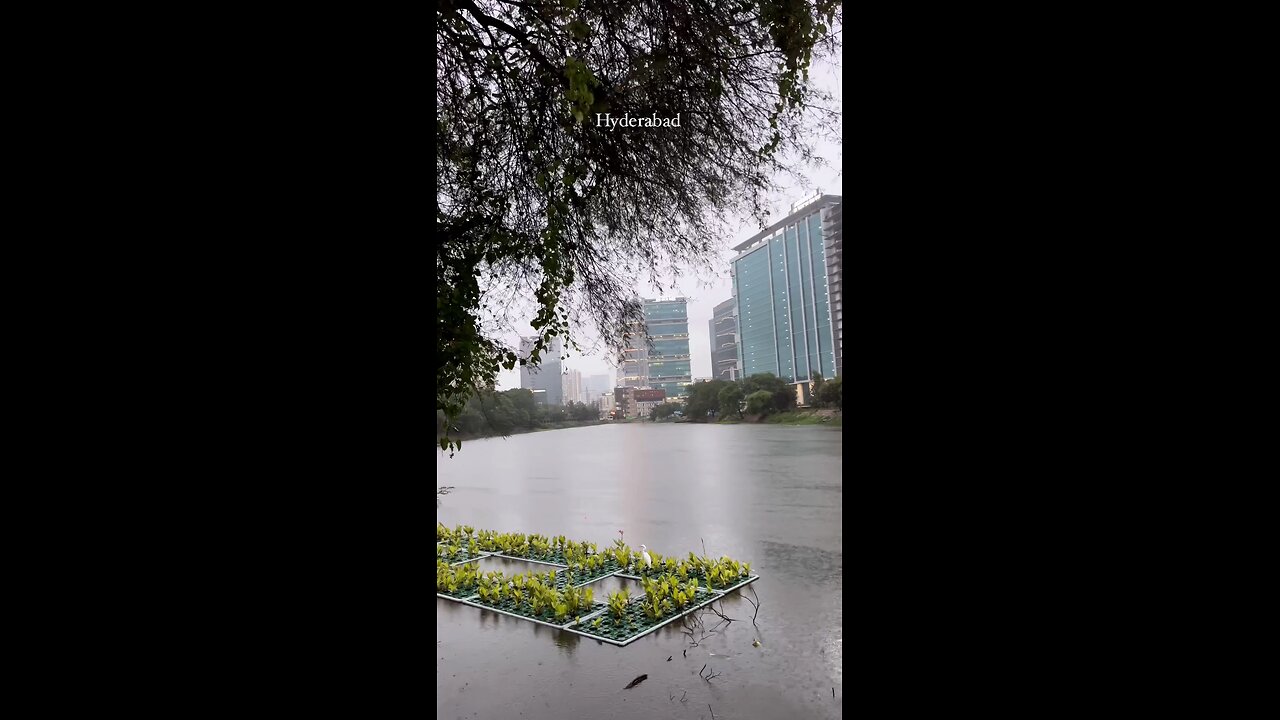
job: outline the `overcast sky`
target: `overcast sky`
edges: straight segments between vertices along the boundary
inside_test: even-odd
[[[678,290],[659,295],[646,281],[637,283],[636,290],[643,298],[674,297],[682,296],[688,299],[689,332],[692,377],[699,378],[711,377],[710,339],[708,335],[708,322],[712,316],[714,306],[730,298],[732,294],[729,273],[729,263],[735,253],[730,249],[763,229],[749,215],[725,218],[733,240],[721,250],[717,271],[713,277],[682,277],[677,283]],[[825,194],[842,195],[841,161],[840,146],[830,142],[818,142],[814,152],[829,162],[829,167],[807,169],[807,182],[801,184],[776,182],[778,199],[773,205],[768,222],[773,223],[790,214],[790,205],[821,190]],[[601,352],[579,355],[570,352],[570,357],[563,362],[565,368],[578,370],[585,376],[607,374],[611,379],[616,371]],[[842,92],[839,70],[831,65],[817,61],[810,74],[814,85],[835,95],[838,109],[842,109]],[[500,372],[497,381],[499,390],[520,388],[518,367],[514,370]],[[573,328],[578,333],[587,335],[589,340],[595,340],[594,332],[587,328]],[[525,334],[532,335],[532,328],[526,324],[520,330]]]

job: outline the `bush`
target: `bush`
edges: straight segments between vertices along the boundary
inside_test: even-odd
[[[719,405],[719,394],[725,388],[733,385],[729,382],[717,379],[709,382],[702,382],[694,383],[688,387],[688,394],[685,408],[685,412],[688,419],[694,421],[705,421],[708,414],[718,409]]]
[[[775,398],[774,394],[766,390],[761,390],[746,396],[746,413],[754,415],[764,415],[775,409]]]
[[[741,417],[741,405],[744,395],[742,389],[736,385],[730,385],[720,390],[718,395],[719,413],[722,418],[733,417]]]
[[[675,403],[664,403],[654,407],[651,412],[651,419],[656,420],[660,420],[672,415],[681,407]]]
[[[742,381],[743,389],[748,398],[755,392],[768,391],[773,399],[772,408],[780,412],[789,411],[795,407],[795,391],[794,387],[781,378],[769,373],[753,374]]]
[[[842,379],[838,377],[823,384],[821,389],[818,393],[818,399],[824,405],[834,407],[838,409],[842,409]]]

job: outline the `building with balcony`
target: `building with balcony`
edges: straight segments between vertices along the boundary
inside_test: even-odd
[[[733,297],[715,306],[712,318],[709,322],[709,334],[711,350],[711,369],[713,378],[732,381],[740,378],[741,374],[738,363],[738,343],[736,305]]]
[[[828,283],[834,338],[834,355],[835,371],[837,375],[842,375],[842,232],[842,201],[824,209],[823,216],[824,249],[826,257]]]

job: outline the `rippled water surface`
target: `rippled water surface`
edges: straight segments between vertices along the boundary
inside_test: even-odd
[[[735,593],[722,602],[724,614],[737,619],[693,647],[676,622],[627,646],[617,647],[496,613],[437,599],[437,718],[711,718],[708,703],[717,718],[832,718],[842,716],[842,531],[841,431],[835,428],[756,425],[622,424],[543,432],[469,442],[452,458],[439,454],[436,484],[456,487],[437,505],[437,519],[447,525],[467,524],[486,529],[557,535],[609,545],[621,529],[633,549],[642,543],[664,555],[708,552],[750,562],[761,579],[752,585],[762,602],[753,627],[753,606]],[[704,665],[720,676],[706,682],[697,675]],[[649,679],[628,691],[622,688],[641,673]],[[707,630],[721,621],[707,614]]]

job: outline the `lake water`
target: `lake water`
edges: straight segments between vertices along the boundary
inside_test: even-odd
[[[438,452],[437,484],[456,487],[437,504],[437,519],[451,527],[462,524],[504,532],[540,533],[609,546],[621,529],[633,550],[643,543],[665,556],[709,553],[751,563],[761,607],[752,626],[753,606],[735,592],[722,602],[723,612],[737,621],[727,625],[708,613],[704,625],[719,630],[693,647],[677,621],[622,648],[470,606],[437,599],[437,718],[645,718],[711,718],[708,703],[717,718],[834,718],[842,716],[842,434],[839,428],[758,425],[618,424],[543,432],[466,442],[454,458]],[[720,676],[707,682],[697,675],[704,664]],[[623,687],[641,673],[649,679],[628,691]]]

